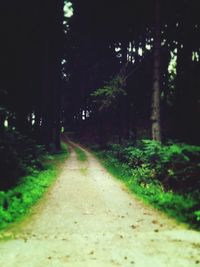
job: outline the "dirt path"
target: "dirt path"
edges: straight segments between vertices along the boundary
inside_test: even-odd
[[[75,153],[73,151],[70,158],[66,163],[59,178],[53,187],[33,210],[34,215],[20,225],[5,234],[14,236],[11,240],[0,242],[0,267],[62,267],[66,266],[73,267],[110,267],[119,266],[126,267],[130,266],[143,267],[187,267],[200,266],[200,233],[188,230],[169,219],[137,200],[126,191],[121,184],[110,175],[106,171],[92,155],[87,152],[88,162],[83,164],[77,161]]]

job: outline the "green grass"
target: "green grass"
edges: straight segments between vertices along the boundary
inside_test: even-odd
[[[77,156],[78,160],[83,162],[87,161],[87,156],[85,152],[81,149],[78,147],[76,147],[74,148]]]
[[[12,223],[19,221],[28,213],[30,209],[43,195],[48,189],[58,176],[61,164],[69,155],[68,150],[66,144],[62,144],[62,151],[59,153],[46,156],[43,170],[39,171],[34,169],[31,174],[22,178],[19,184],[14,188],[6,192],[0,191],[0,230],[4,229]]]
[[[171,191],[164,191],[163,187],[158,183],[151,183],[147,184],[139,183],[136,176],[138,172],[136,172],[126,164],[121,162],[115,158],[105,153],[107,152],[97,151],[93,153],[99,158],[103,165],[111,174],[125,183],[125,184],[130,190],[132,192],[145,202],[151,204],[156,208],[164,212],[175,219],[180,222],[186,223],[193,228],[200,230],[199,222],[196,218],[194,211],[194,207],[198,204],[194,197],[187,195],[184,196],[180,194],[176,194]]]

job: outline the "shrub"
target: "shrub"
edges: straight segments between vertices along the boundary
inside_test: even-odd
[[[45,192],[55,179],[57,175],[59,170],[59,166],[61,162],[68,157],[69,153],[66,145],[62,146],[62,150],[60,153],[49,155],[45,159],[44,164],[45,168],[40,171],[32,171],[32,173],[20,179],[20,181],[17,186],[12,188],[7,191],[0,191],[0,230],[5,228],[11,223],[19,220],[23,218],[28,212],[31,206],[33,206],[42,196],[44,192]]]
[[[131,190],[153,205],[182,221],[191,223],[194,226],[199,228],[200,216],[200,147],[170,142],[164,145],[154,141],[148,140],[141,140],[135,143],[122,145],[116,144],[108,144],[107,149],[98,153],[100,155],[104,165],[111,173],[125,182]]]
[[[148,181],[153,182],[156,180],[160,182],[166,190],[172,190],[176,192],[185,193],[194,192],[199,193],[200,183],[200,147],[196,146],[192,146],[184,144],[173,143],[169,143],[165,145],[162,145],[158,142],[150,140],[139,140],[136,144],[127,146],[121,146],[117,144],[109,144],[107,153],[115,157],[122,162],[126,163],[132,168],[134,173],[137,172],[138,179],[148,182]]]
[[[41,163],[43,155],[44,155],[44,151],[43,147],[38,145],[32,140],[23,135],[16,131],[10,129],[6,129],[1,137],[0,142],[0,189],[5,190],[15,185],[18,181],[19,177],[32,173],[34,170],[41,169],[43,167]]]

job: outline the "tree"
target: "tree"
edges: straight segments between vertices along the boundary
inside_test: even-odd
[[[113,125],[113,117],[116,118],[117,122],[117,130],[119,139],[119,143],[121,143],[123,127],[123,100],[126,95],[127,94],[125,90],[126,82],[126,78],[125,65],[121,70],[119,74],[118,74],[114,77],[101,88],[98,89],[92,93],[92,96],[95,97],[95,102],[97,102],[98,106],[98,110],[101,112],[111,113],[112,115],[112,121],[110,121],[110,124]]]
[[[63,10],[64,0],[54,0],[50,1],[46,0],[41,1],[35,0],[30,10],[28,2],[23,0],[19,2],[8,1],[0,3],[0,17],[1,21],[0,26],[1,37],[0,50],[0,89],[8,92],[4,101],[0,96],[0,105],[10,111],[13,115],[9,120],[10,127],[14,127],[20,132],[35,139],[40,143],[45,144],[47,149],[52,142],[59,151],[60,147],[60,142],[61,84],[61,60],[63,52]]]
[[[160,78],[161,58],[161,37],[160,12],[160,0],[156,0],[155,3],[155,25],[154,46],[154,56],[153,77],[153,83],[152,104],[152,112],[151,116],[152,126],[152,139],[157,141],[161,141],[161,134],[160,113]]]

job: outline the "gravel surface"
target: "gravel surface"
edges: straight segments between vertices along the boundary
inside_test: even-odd
[[[0,267],[74,267],[111,267],[118,266],[127,267],[131,266],[138,267],[189,267],[200,266],[200,233],[186,228],[138,200],[125,189],[123,185],[110,175],[91,154],[87,152],[88,160],[84,163],[78,161],[75,153],[72,149],[70,158],[66,162],[61,173],[56,182],[43,198],[33,209],[32,214],[21,223],[0,234]],[[9,238],[6,242],[5,237]]]

